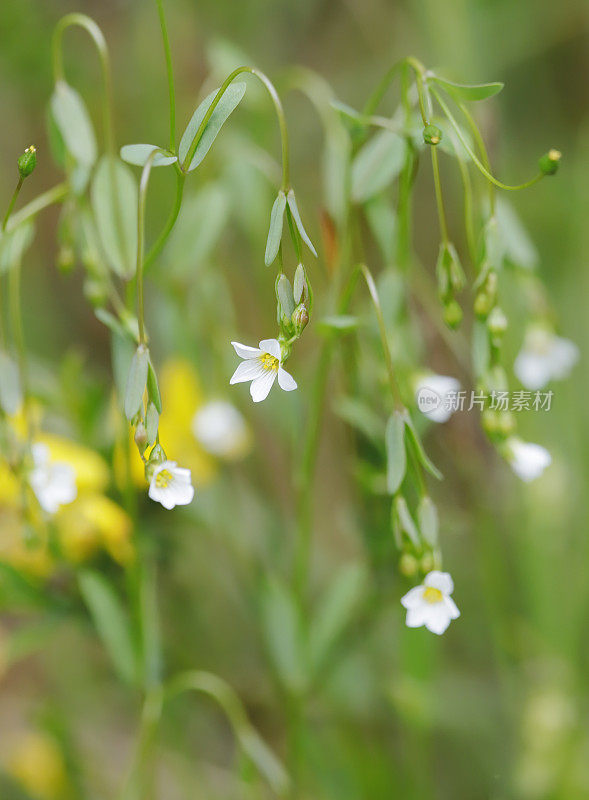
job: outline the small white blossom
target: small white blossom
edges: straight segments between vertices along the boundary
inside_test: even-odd
[[[186,505],[192,502],[194,495],[194,488],[191,483],[191,470],[178,467],[176,462],[166,460],[156,465],[152,473],[148,495],[153,500],[160,503],[164,508],[171,510],[177,505]]]
[[[280,344],[275,338],[259,341],[259,348],[250,347],[236,342],[231,342],[237,354],[244,359],[235,371],[229,384],[251,381],[250,393],[254,402],[263,401],[268,395],[277,377],[280,387],[285,391],[292,391],[297,388],[297,384],[290,374],[282,366],[282,354]]]
[[[523,346],[515,360],[514,367],[514,372],[523,385],[530,390],[537,390],[543,388],[550,380],[559,380],[567,378],[579,357],[579,349],[575,343],[567,339],[556,336],[551,331],[539,326],[534,326],[527,331]]]
[[[539,477],[552,462],[552,458],[549,452],[543,446],[533,443],[527,443],[516,437],[511,437],[506,444],[506,450],[507,458],[514,472],[525,482],[530,482]]]
[[[410,590],[401,600],[402,605],[407,609],[406,623],[408,627],[419,627],[423,625],[431,632],[441,635],[447,628],[452,620],[459,617],[460,613],[451,596],[454,586],[451,576],[447,573],[435,570],[427,574],[422,585],[416,587]]]
[[[250,435],[244,419],[240,412],[231,404],[225,401],[216,400],[208,402],[197,410],[192,421],[192,429],[196,438],[205,450],[217,457],[231,460],[239,458],[247,451],[250,440]]]
[[[438,423],[443,423],[449,420],[451,416],[457,409],[457,394],[460,389],[460,384],[458,380],[450,376],[431,374],[421,378],[416,385],[416,395],[418,407],[422,413],[432,421]]]
[[[31,446],[34,466],[29,476],[29,482],[41,507],[48,513],[53,514],[63,505],[71,503],[77,497],[76,476],[74,468],[70,464],[63,462],[51,462],[49,447],[42,443],[36,443]]]

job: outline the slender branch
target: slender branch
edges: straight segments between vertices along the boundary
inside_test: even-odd
[[[6,222],[5,231],[10,232],[20,225],[36,216],[40,212],[51,205],[58,203],[65,199],[69,192],[69,187],[67,183],[63,182],[53,187],[35,198],[13,215]]]
[[[443,243],[448,243],[448,233],[446,216],[443,201],[439,168],[439,162],[437,148],[435,145],[430,145],[433,173],[437,208],[441,234]]]
[[[171,152],[176,153],[175,141],[176,123],[175,94],[173,70],[171,52],[169,40],[163,5],[163,0],[156,0],[160,22],[165,55],[168,84],[169,98],[170,133],[169,142]]]
[[[17,184],[10,201],[2,224],[2,232],[5,232],[7,227],[8,222],[24,181],[24,177],[20,176]]]
[[[144,318],[144,294],[143,285],[144,263],[143,257],[144,245],[144,223],[146,200],[150,175],[154,160],[157,155],[166,152],[158,148],[151,152],[142,170],[139,188],[138,199],[137,240],[137,256],[136,269],[138,318],[139,332],[139,344],[146,344]]]

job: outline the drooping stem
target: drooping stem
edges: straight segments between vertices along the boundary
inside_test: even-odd
[[[443,200],[441,185],[437,147],[434,145],[430,145],[432,162],[436,201],[442,241],[444,244],[448,244],[448,233],[446,217]]]
[[[483,164],[488,171],[491,172],[491,166],[484,140],[472,115],[464,103],[460,102],[458,105],[469,125],[471,131],[477,144]],[[491,216],[494,216],[495,210],[495,187],[493,183],[489,181],[489,199]]]
[[[516,191],[528,188],[540,181],[544,176],[542,171],[528,181],[518,185],[509,185],[502,182],[495,178],[479,159],[473,151],[470,145],[464,136],[455,118],[447,105],[437,90],[432,87],[431,91],[454,129],[464,148],[481,173],[491,182],[496,186],[504,190],[511,191]]]
[[[252,74],[260,80],[266,89],[273,103],[278,121],[281,139],[282,157],[282,191],[287,192],[290,187],[289,155],[288,132],[284,112],[280,98],[274,86],[268,77],[255,67],[243,66],[233,71],[225,80],[215,96],[211,104],[202,120],[181,166],[183,171],[187,172],[193,159],[197,147],[208,123],[217,106],[226,90],[236,77],[245,73]]]
[[[172,153],[176,153],[175,142],[176,121],[175,98],[175,92],[173,70],[169,39],[163,6],[163,0],[156,0],[158,11],[165,55],[168,84],[169,98],[169,123],[170,127],[169,140],[169,148]]]
[[[2,224],[2,232],[5,232],[7,227],[8,221],[12,212],[17,199],[25,179],[21,176],[19,179],[10,201]]]

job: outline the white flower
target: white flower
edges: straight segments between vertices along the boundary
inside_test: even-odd
[[[533,443],[527,443],[516,437],[512,437],[507,441],[506,446],[507,459],[515,473],[525,482],[530,482],[540,476],[543,472],[552,462],[552,458],[549,452],[543,446]]]
[[[567,378],[579,357],[579,349],[575,343],[567,339],[556,336],[551,331],[539,326],[534,326],[527,331],[523,346],[515,360],[514,367],[514,372],[523,385],[530,390],[537,390],[542,388],[551,380],[559,380]]]
[[[259,348],[255,348],[232,341],[232,344],[237,354],[244,360],[236,369],[229,384],[251,381],[250,393],[254,402],[263,401],[268,395],[277,377],[280,387],[285,391],[291,391],[297,389],[297,384],[290,374],[282,368],[282,356],[280,344],[275,338],[259,341]]]
[[[433,374],[421,378],[416,385],[416,398],[418,407],[422,413],[432,421],[438,423],[445,423],[457,408],[457,393],[460,389],[460,384],[458,380],[449,376]]]
[[[43,510],[53,515],[61,505],[69,504],[77,497],[76,476],[74,468],[66,462],[50,462],[50,452],[48,446],[42,443],[36,443],[31,446],[34,466],[29,476],[29,482]]]
[[[216,400],[208,402],[197,410],[192,421],[192,429],[195,436],[205,450],[217,457],[231,460],[238,459],[246,453],[250,440],[250,434],[242,415],[233,405],[225,401]]]
[[[453,591],[454,586],[451,576],[447,573],[435,570],[426,575],[423,584],[410,590],[401,600],[402,605],[407,609],[406,623],[408,627],[419,627],[423,625],[430,631],[439,635],[445,631],[452,620],[459,617],[460,613],[454,602],[450,596]]]
[[[171,510],[177,505],[185,505],[190,504],[194,496],[194,488],[191,483],[191,471],[187,469],[178,467],[176,462],[166,460],[155,467],[152,473],[148,495],[151,499],[158,502],[167,509]]]

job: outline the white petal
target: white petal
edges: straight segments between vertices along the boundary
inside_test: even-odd
[[[511,454],[510,463],[513,470],[524,482],[530,482],[540,476],[543,472],[552,462],[552,458],[549,452],[543,447],[534,443],[527,443],[514,437],[507,443]]]
[[[427,574],[424,580],[424,586],[435,588],[442,592],[445,595],[449,595],[453,592],[454,586],[453,581],[449,573],[435,570]]]
[[[406,625],[411,628],[419,627],[425,624],[427,618],[428,610],[424,604],[417,607],[409,609],[406,616]]]
[[[555,336],[553,344],[551,355],[552,376],[554,379],[561,380],[567,377],[578,360],[580,355],[579,347],[573,342],[567,339]]]
[[[449,420],[453,412],[453,408],[447,400],[449,395],[455,396],[460,389],[460,381],[450,376],[432,374],[421,379],[418,383],[416,389],[416,397],[419,410],[432,421],[438,423],[443,423]]]
[[[236,369],[230,380],[230,384],[234,384],[253,380],[261,376],[265,371],[257,357],[254,359],[249,359],[241,362]]]
[[[428,612],[425,622],[425,627],[431,632],[440,635],[445,632],[450,623],[451,619],[449,612],[443,603],[439,603],[435,604],[432,604]]]
[[[235,407],[226,401],[214,400],[208,402],[197,410],[192,421],[192,430],[196,439],[207,451],[216,456],[231,459],[237,458],[244,454],[247,449],[249,441],[249,432],[243,416]]]
[[[551,360],[544,354],[537,353],[524,349],[522,349],[516,358],[514,364],[514,372],[517,377],[526,388],[534,391],[543,388],[551,378],[552,370]]]
[[[230,342],[239,356],[244,359],[250,359],[255,358],[261,355],[261,351],[257,348],[249,346],[236,342]]]
[[[443,601],[449,614],[451,619],[455,619],[460,616],[460,612],[453,600],[449,597],[445,597]]]
[[[277,339],[268,339],[262,340],[259,343],[260,350],[265,353],[268,353],[276,358],[280,361],[281,359],[281,350],[280,345]]]
[[[250,393],[254,402],[261,402],[267,397],[277,376],[277,372],[274,370],[265,370],[264,374],[252,381],[250,388]]]
[[[50,455],[49,448],[46,444],[40,442],[36,442],[31,446],[31,450],[34,462],[36,466],[42,466],[48,463],[50,459]]]
[[[278,374],[278,382],[281,388],[285,391],[292,391],[297,389],[297,384],[293,377],[285,370],[281,367],[279,367]]]
[[[417,586],[412,589],[402,597],[400,603],[407,609],[415,608],[420,605],[423,601],[423,596],[424,586]]]

